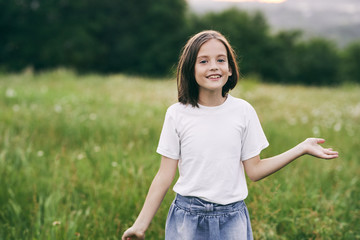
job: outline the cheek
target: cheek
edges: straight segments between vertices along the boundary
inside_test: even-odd
[[[202,66],[195,66],[194,70],[194,74],[195,76],[200,75],[204,73],[204,70]]]
[[[199,75],[199,69],[195,68],[194,69],[194,74],[195,84],[198,84],[198,79],[200,78]]]

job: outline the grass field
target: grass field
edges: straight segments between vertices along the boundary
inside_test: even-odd
[[[160,158],[155,152],[167,107],[176,101],[176,84],[174,80],[144,79],[122,75],[101,76],[95,75],[79,76],[70,71],[60,69],[35,75],[28,73],[9,75],[0,75],[0,239],[119,239],[123,231],[132,224],[141,208],[149,186],[159,166]],[[255,239],[360,239],[360,86],[343,86],[336,88],[313,88],[298,86],[265,85],[250,79],[244,79],[231,94],[251,102],[257,111],[270,144],[269,148],[262,152],[262,157],[275,155],[295,145],[307,137],[318,136],[325,138],[327,147],[332,147],[340,152],[340,158],[328,161],[305,156],[273,175],[256,183],[248,181],[250,195],[246,201],[250,213]],[[170,189],[147,234],[147,239],[163,239],[166,215],[174,194]]]

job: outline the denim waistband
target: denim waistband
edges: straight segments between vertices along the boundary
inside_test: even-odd
[[[175,199],[174,202],[177,206],[187,211],[193,212],[196,213],[217,214],[221,214],[228,213],[236,211],[242,211],[247,208],[244,201],[240,201],[232,203],[226,205],[222,205],[206,201],[197,197],[193,197],[183,196],[179,194],[177,194]]]

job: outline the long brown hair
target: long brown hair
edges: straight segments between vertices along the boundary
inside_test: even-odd
[[[202,45],[211,39],[215,39],[221,41],[224,45],[227,51],[227,55],[229,66],[232,72],[222,90],[222,96],[225,97],[228,92],[235,87],[238,81],[239,76],[239,72],[236,60],[236,56],[234,50],[224,36],[220,33],[216,31],[211,30],[207,30],[199,33],[190,38],[182,50],[177,69],[177,76],[178,98],[178,102],[185,104],[190,104],[194,107],[198,107],[199,87],[196,81],[195,76],[195,64],[198,53]]]

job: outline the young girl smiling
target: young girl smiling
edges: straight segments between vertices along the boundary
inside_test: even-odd
[[[151,185],[143,207],[133,226],[124,232],[121,240],[138,239],[145,239],[145,233],[151,222],[175,176],[178,167],[179,178],[174,186],[174,190],[177,194],[170,208],[166,223],[165,239],[170,240],[230,240],[253,239],[249,215],[244,200],[248,196],[245,174],[253,181],[259,180],[275,172],[302,155],[307,154],[326,159],[338,158],[338,152],[319,146],[326,140],[317,138],[308,138],[293,148],[279,155],[265,159],[260,159],[260,152],[269,145],[254,108],[246,101],[231,96],[228,92],[236,86],[239,77],[239,73],[234,52],[225,37],[216,31],[203,31],[190,38],[184,48],[178,64],[177,77],[179,102],[169,107],[167,111],[157,150],[162,157],[160,167]]]

